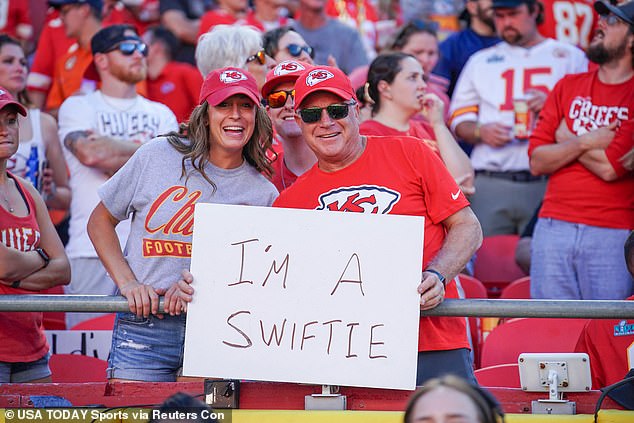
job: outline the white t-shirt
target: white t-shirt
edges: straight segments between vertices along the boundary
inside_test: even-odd
[[[102,171],[83,165],[64,145],[64,138],[70,133],[76,131],[92,130],[95,134],[142,144],[157,136],[179,129],[176,118],[169,108],[163,104],[151,101],[139,95],[132,99],[115,98],[103,95],[100,90],[86,95],[72,96],[65,100],[59,111],[59,137],[70,172],[69,184],[72,191],[72,197],[70,210],[71,216],[69,227],[69,241],[66,247],[68,258],[91,257],[98,257],[88,236],[86,226],[91,213],[100,200],[96,190],[109,178]],[[125,243],[129,230],[129,223],[123,222],[116,227],[121,244]]]
[[[455,131],[457,125],[466,121],[477,121],[482,125],[493,122],[499,122],[512,127],[514,123],[513,99],[526,99],[525,91],[531,88],[551,90],[558,81],[567,74],[583,72],[587,70],[587,59],[581,50],[571,45],[548,38],[531,48],[518,47],[502,42],[473,54],[467,62],[458,79],[452,98],[450,110],[451,115],[450,128]],[[527,150],[528,142],[517,139],[500,148],[495,148],[482,143],[475,146],[471,155],[473,167],[477,170],[506,171],[529,170]]]

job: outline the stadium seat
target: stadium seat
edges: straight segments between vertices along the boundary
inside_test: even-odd
[[[44,329],[49,330],[66,330],[65,312],[43,312],[43,323]],[[64,295],[64,290],[62,285],[39,291],[40,294],[51,295]]]
[[[481,367],[487,367],[502,364],[516,363],[520,354],[526,352],[545,352],[549,353],[564,352],[574,352],[577,341],[587,319],[547,318],[514,318],[501,324],[493,329],[483,343],[481,355]]]
[[[52,374],[52,382],[57,383],[101,382],[107,381],[106,374],[107,362],[98,358],[75,354],[52,354],[49,364]]]
[[[519,373],[519,367],[517,363],[511,363],[509,364],[503,364],[486,367],[475,370],[475,376],[479,384],[484,387],[521,388]]]
[[[111,313],[105,315],[86,320],[79,323],[71,328],[71,330],[113,330],[116,313]]]
[[[487,292],[482,282],[471,276],[463,274],[459,274],[458,276],[465,298],[474,299],[481,298],[479,299],[487,298]],[[468,321],[475,368],[478,368],[480,360],[480,354],[483,338],[482,339],[481,320],[479,317],[469,317]]]
[[[482,245],[476,253],[474,265],[474,276],[484,284],[487,289],[489,298],[498,298],[503,288],[513,281],[526,275],[519,266],[515,263],[515,250],[519,237],[516,235],[496,235],[484,237]]]
[[[503,299],[530,299],[530,276],[525,276],[514,281],[504,288],[501,293],[500,298]]]

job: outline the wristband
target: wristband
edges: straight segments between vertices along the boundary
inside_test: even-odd
[[[43,268],[47,267],[50,261],[50,258],[46,252],[41,248],[36,248],[35,250],[44,261],[44,265]]]
[[[481,140],[480,133],[480,124],[479,121],[476,125],[474,132],[474,137],[476,141],[480,141]]]
[[[428,272],[436,275],[439,279],[445,288],[446,286],[446,279],[444,275],[443,275],[439,272],[433,269],[427,269],[423,272]]]
[[[11,285],[12,288],[19,288],[20,284],[21,284],[21,280],[18,280],[14,281]]]

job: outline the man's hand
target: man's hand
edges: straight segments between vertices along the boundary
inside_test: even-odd
[[[613,140],[618,123],[616,119],[608,125],[589,132],[585,134],[580,137],[587,149],[605,149],[610,143]]]
[[[577,137],[569,130],[565,119],[562,119],[560,124],[556,131],[555,136],[555,141],[558,143],[564,143],[573,141],[573,139]]]
[[[424,271],[422,275],[422,281],[418,287],[418,291],[421,296],[420,305],[421,303],[421,310],[426,310],[434,308],[444,300],[445,288],[437,275],[433,273]]]
[[[512,140],[512,127],[496,122],[485,124],[480,126],[480,138],[482,142],[492,147],[501,147],[507,144]]]
[[[548,94],[541,90],[534,89],[530,89],[525,92],[527,96],[527,105],[532,112],[537,116],[542,110],[548,95]]]

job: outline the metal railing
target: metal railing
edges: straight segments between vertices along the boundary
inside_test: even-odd
[[[530,317],[553,318],[620,318],[625,319],[634,317],[634,301],[598,300],[519,300],[485,299],[447,299],[439,306],[431,310],[421,312],[421,316],[462,316],[493,317]],[[85,295],[0,295],[0,311],[27,312],[31,311],[61,312],[124,312],[129,310],[127,300],[119,296]],[[163,299],[161,298],[159,310],[163,309]]]

